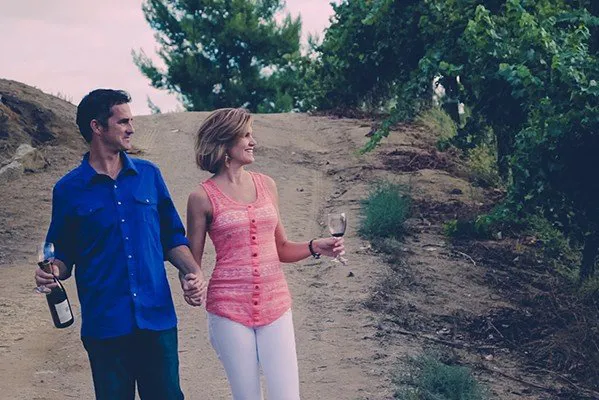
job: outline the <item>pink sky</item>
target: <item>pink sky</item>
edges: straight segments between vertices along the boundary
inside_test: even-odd
[[[149,56],[156,47],[152,31],[145,20],[141,8],[141,0],[105,0],[99,1],[57,0],[47,1],[33,0],[3,1],[0,18],[0,77],[19,81],[36,87],[48,93],[63,95],[76,104],[91,89],[99,87],[123,88],[129,91],[133,98],[132,107],[134,114],[141,115],[149,113],[146,103],[146,95],[165,112],[177,109],[179,104],[173,95],[153,89],[132,62],[131,50],[143,48]],[[303,34],[312,33],[320,34],[325,27],[332,12],[329,0],[286,0],[287,10],[294,16],[301,14],[303,23]]]

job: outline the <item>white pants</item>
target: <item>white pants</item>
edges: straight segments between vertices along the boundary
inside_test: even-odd
[[[271,324],[255,328],[251,328],[223,317],[208,313],[208,323],[210,340],[225,369],[232,392],[234,400],[263,400],[260,382],[260,365],[265,376],[269,400],[299,400],[299,380],[292,314],[290,310]]]

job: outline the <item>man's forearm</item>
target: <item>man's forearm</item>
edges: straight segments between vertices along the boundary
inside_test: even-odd
[[[167,254],[167,259],[184,275],[190,273],[196,273],[200,272],[200,268],[193,256],[188,246],[184,245],[180,245],[170,250]]]

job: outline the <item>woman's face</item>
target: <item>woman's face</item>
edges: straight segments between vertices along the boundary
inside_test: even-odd
[[[238,137],[236,141],[233,145],[228,152],[230,158],[230,162],[236,162],[242,165],[250,164],[255,161],[253,152],[255,147],[257,143],[253,136],[253,132],[252,127],[250,122],[246,127],[245,131],[241,137]]]

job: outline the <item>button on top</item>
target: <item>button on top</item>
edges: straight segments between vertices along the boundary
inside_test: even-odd
[[[119,205],[123,204],[119,201],[116,203]]]
[[[257,257],[258,254],[257,253],[253,253],[252,255],[253,257]]]
[[[149,203],[149,199],[146,199],[146,203]]]
[[[254,223],[255,223],[255,219],[252,219],[251,222]]]
[[[118,187],[115,183],[114,188],[116,189]]]
[[[125,219],[121,219],[121,222],[125,222]]]

